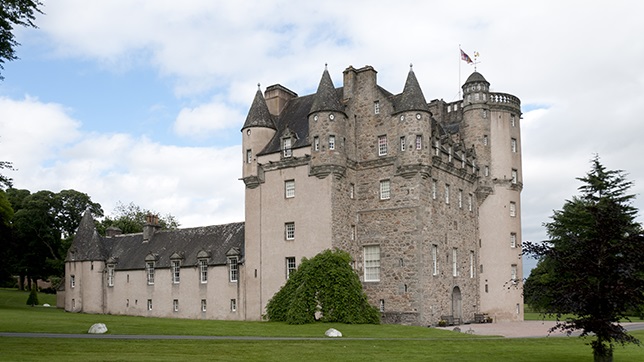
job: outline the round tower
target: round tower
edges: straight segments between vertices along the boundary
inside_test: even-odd
[[[261,180],[261,176],[258,171],[257,154],[263,150],[276,133],[276,128],[266,102],[258,84],[258,89],[242,129],[242,146],[243,158],[242,179],[249,188],[257,187]]]
[[[479,234],[480,238],[479,265],[479,276],[481,303],[481,312],[489,314],[496,321],[515,321],[523,319],[521,239],[521,209],[520,195],[522,188],[521,146],[519,121],[521,116],[520,101],[517,97],[504,93],[490,92],[489,83],[479,72],[473,72],[463,86],[463,118],[465,143],[467,147],[474,147],[478,159],[479,177],[477,196],[479,203]]]

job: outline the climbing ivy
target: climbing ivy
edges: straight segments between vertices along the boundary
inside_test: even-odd
[[[319,320],[325,322],[336,322],[352,324],[376,324],[380,323],[378,310],[369,304],[358,277],[350,264],[351,258],[348,253],[337,249],[323,251],[311,259],[303,258],[301,263],[297,270],[291,274],[287,282],[274,296],[267,305],[267,315],[269,320],[276,321],[285,321],[290,324],[301,324],[312,323],[316,321],[316,313],[318,312]]]

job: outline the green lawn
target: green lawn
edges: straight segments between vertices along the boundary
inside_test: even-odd
[[[365,338],[361,340],[334,339],[316,340],[118,340],[60,338],[46,339],[0,337],[0,360],[5,361],[169,361],[186,360],[265,361],[534,361],[588,361],[592,359],[590,347],[580,338],[543,338],[509,339],[474,336],[429,328],[392,325],[353,325],[319,324],[296,326],[270,322],[245,322],[205,321],[66,313],[59,309],[25,305],[29,293],[0,288],[0,332],[85,333],[91,324],[98,322],[106,323],[112,335],[128,334],[284,337],[321,337],[326,329],[334,327],[342,331],[345,337]],[[644,348],[633,346],[617,347],[614,361],[644,361]],[[54,304],[54,297],[39,294],[40,302]],[[644,330],[632,333],[639,338],[644,340]]]

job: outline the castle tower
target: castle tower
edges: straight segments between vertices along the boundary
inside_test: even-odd
[[[337,91],[326,68],[325,68],[316,93],[308,116],[309,122],[309,136],[311,140],[311,174],[321,178],[331,173],[344,177],[346,171],[347,117]]]
[[[479,201],[479,229],[480,239],[479,262],[480,308],[482,313],[487,313],[497,321],[512,321],[523,320],[522,275],[522,266],[520,242],[521,238],[521,220],[520,195],[522,188],[522,176],[519,120],[521,115],[520,100],[513,95],[502,93],[490,92],[489,83],[480,73],[474,72],[463,85],[463,105],[464,143],[468,148],[473,146],[477,156],[479,171],[479,185],[477,191],[477,197]]]

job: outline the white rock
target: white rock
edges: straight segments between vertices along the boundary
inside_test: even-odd
[[[339,331],[333,328],[329,328],[325,333],[326,336],[329,337],[342,337],[342,333]]]
[[[50,307],[50,304],[46,303],[42,305],[44,306],[42,307]]]
[[[103,334],[107,332],[108,330],[105,324],[101,323],[97,323],[93,325],[92,325],[88,331],[89,334]]]

